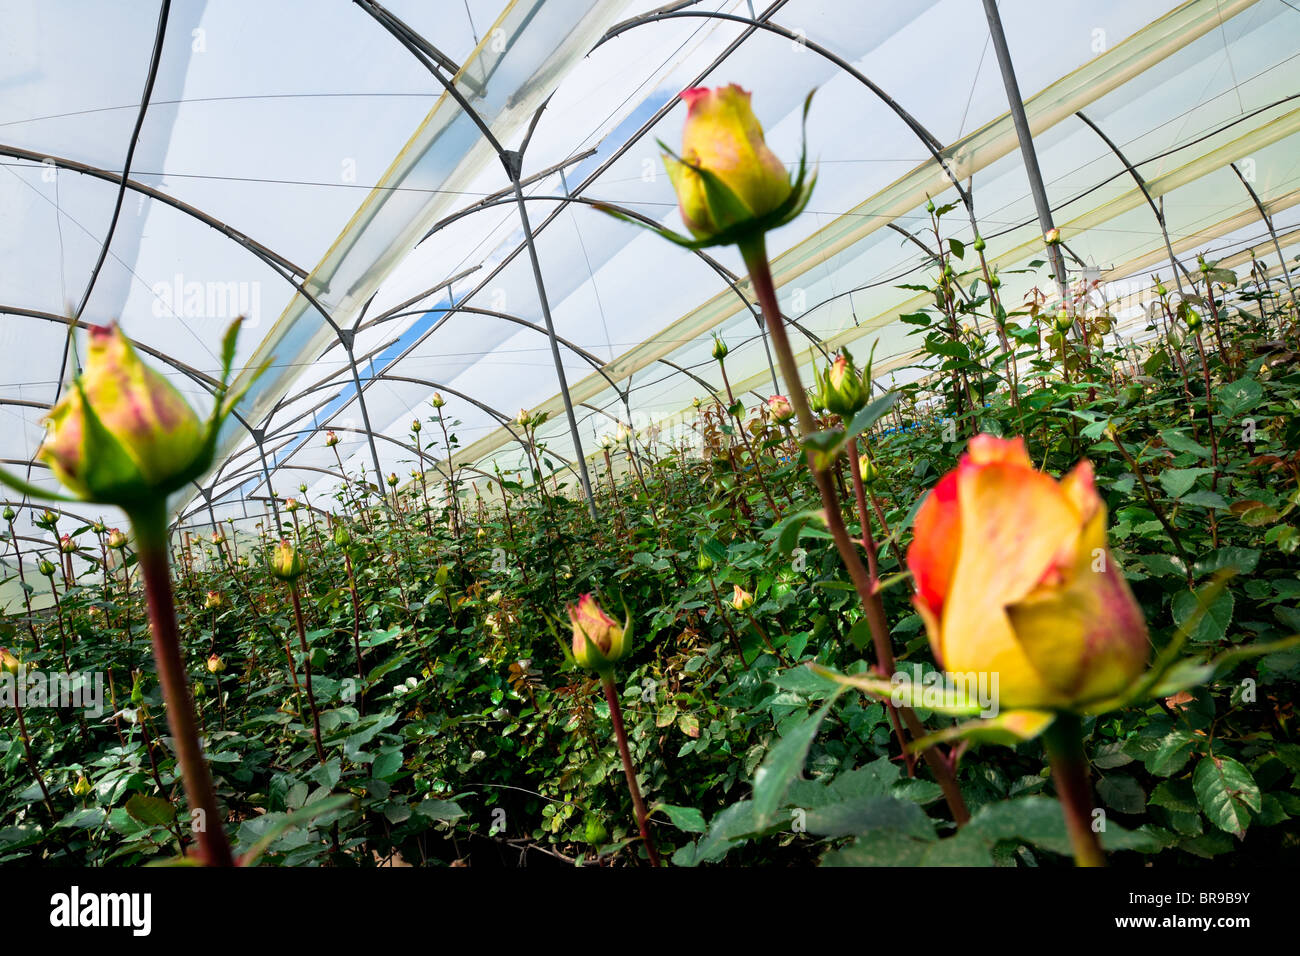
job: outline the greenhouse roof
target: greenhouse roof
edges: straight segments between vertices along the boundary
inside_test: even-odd
[[[574,468],[618,422],[670,421],[720,385],[709,353],[714,332],[729,342],[732,385],[752,403],[778,390],[746,273],[734,248],[687,252],[593,206],[598,202],[676,229],[681,223],[656,141],[679,142],[684,88],[735,82],[749,90],[773,151],[793,166],[801,150],[804,95],[816,88],[805,134],[820,177],[808,209],[768,239],[782,308],[808,363],[842,346],[874,350],[878,372],[917,375],[906,316],[928,304],[914,289],[934,263],[921,234],[928,200],[953,204],[946,235],[969,244],[977,221],[1012,302],[1053,279],[1043,260],[1043,232],[984,8],[968,0],[833,5],[809,0],[648,3],[614,0],[471,0],[446,4],[234,0],[114,5],[5,3],[0,111],[0,337],[0,401],[7,419],[0,459],[42,488],[57,484],[36,455],[43,419],[85,354],[84,326],[116,320],[198,408],[210,405],[224,326],[246,315],[236,363],[243,375],[271,360],[225,429],[216,466],[177,506],[194,523],[260,516],[280,493],[325,499],[340,482],[338,467],[371,475],[446,467],[440,434],[414,448],[409,423],[429,417],[438,391],[456,421],[455,463],[510,473],[524,462],[513,420],[519,408],[552,413],[540,434],[555,462]],[[1294,256],[1300,223],[1300,9],[1282,0],[1060,0],[1051,6],[1003,0],[1000,13],[1046,193],[1072,276],[1103,280],[1126,334],[1141,334],[1139,292],[1176,257],[1277,264],[1274,244]]]

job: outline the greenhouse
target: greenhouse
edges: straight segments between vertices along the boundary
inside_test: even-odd
[[[0,1],[0,407],[0,564],[0,861],[5,868],[276,867],[973,867],[1252,868],[1300,861],[1300,362],[1300,6],[1285,0],[679,0]]]

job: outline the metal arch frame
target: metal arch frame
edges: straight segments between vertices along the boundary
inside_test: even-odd
[[[486,413],[509,432],[514,440],[522,445],[522,440],[511,427],[509,416],[477,399],[450,386],[438,382],[382,372],[371,377],[370,381],[379,380],[405,382],[444,391],[473,405]],[[293,419],[267,434],[266,438],[287,438],[318,433],[323,426],[293,430],[293,426],[323,406],[305,410]],[[211,483],[214,492],[218,482],[233,481],[253,471],[250,465],[229,474],[224,473],[226,466],[236,461],[238,456],[231,456],[218,470]],[[294,401],[313,392],[333,386],[337,372],[328,378],[296,394]],[[289,459],[275,463],[274,471],[307,468],[311,466],[291,464]],[[377,437],[398,445],[406,450],[419,454],[419,450],[379,432]],[[361,430],[345,426],[336,426],[333,430],[359,434],[369,434]],[[549,453],[567,468],[574,470],[573,464],[559,454]],[[270,470],[264,470],[264,477],[269,491],[273,493]],[[224,497],[236,489],[232,488],[217,497]]]
[[[374,373],[366,379],[368,384],[381,380],[394,381],[404,381],[446,391],[481,409],[509,431],[515,441],[521,441],[509,426],[510,418],[502,412],[450,386],[441,383],[395,375],[386,370]],[[336,379],[343,369],[334,372],[310,386],[282,399],[267,415],[265,421],[269,425],[270,419],[288,402],[296,401],[315,392],[338,385]],[[272,436],[282,434],[285,428],[295,424],[308,414],[314,414],[326,406],[332,398],[303,412],[289,422],[269,433]],[[324,422],[317,425],[315,430],[328,429],[329,424],[343,409],[346,405],[333,412]],[[545,334],[545,330],[539,329],[524,320],[502,314],[501,317],[515,320]],[[276,462],[275,470],[285,467],[293,467],[287,458],[282,462]],[[581,355],[582,350],[565,342]],[[231,456],[231,460],[238,456]]]
[[[8,153],[16,158],[50,164],[115,183],[118,187],[117,209],[119,209],[126,190],[130,189],[158,200],[201,221],[225,235],[266,263],[274,271],[283,276],[321,315],[334,331],[338,340],[347,353],[366,428],[365,433],[370,445],[377,476],[381,471],[364,397],[364,386],[360,381],[355,356],[351,347],[356,328],[345,330],[339,327],[332,316],[295,277],[307,277],[308,272],[232,227],[186,203],[141,183],[131,180],[129,163],[120,175],[63,157],[52,157],[19,148],[0,147],[0,153]],[[524,198],[521,194],[520,163],[522,151],[504,150],[480,118],[459,93],[434,67],[425,61],[419,49],[411,49],[412,38],[443,67],[447,66],[429,44],[377,4],[360,3],[371,15],[382,10],[382,16],[376,16],[406,47],[421,60],[444,88],[455,99],[477,125],[497,151],[510,177],[525,229],[528,245],[532,246],[534,232],[528,225]],[[264,441],[267,436],[266,423],[255,427],[237,414],[238,421],[251,435],[257,448],[268,487],[271,479],[268,468]],[[581,440],[577,433],[566,385],[562,390],[569,411],[574,441],[580,453],[578,459],[590,504],[594,505],[586,472],[584,458],[581,454]],[[161,352],[142,346],[148,353],[194,377],[203,384],[210,385],[211,381],[196,370],[186,369],[180,363]],[[530,248],[534,263],[534,271],[544,315],[550,325],[549,307],[535,249]],[[165,29],[165,17],[169,0],[164,0],[151,74],[147,91],[152,88],[153,79],[156,72],[159,49]],[[524,142],[525,147],[545,108],[545,103],[534,115]],[[558,359],[557,342],[552,328],[549,332],[554,358]],[[100,261],[105,260],[111,240],[111,233],[101,249]],[[137,131],[147,109],[147,94],[137,120]],[[195,483],[205,501],[210,500],[211,491]],[[687,373],[716,395],[716,390],[697,376]],[[426,296],[462,276],[457,276],[431,289]],[[399,30],[393,30],[391,24],[384,21],[383,15],[400,24]],[[548,173],[544,171],[534,177],[529,177],[528,182]],[[773,9],[779,8],[786,0],[778,0]],[[87,292],[94,286],[93,274]],[[672,367],[685,371],[673,363],[667,363]],[[365,310],[355,325],[359,326]],[[581,202],[582,197],[570,197]],[[570,160],[560,166],[568,165],[574,160]],[[747,307],[753,312],[752,306],[746,302]],[[135,146],[135,135],[130,148]],[[410,35],[403,38],[402,31]],[[721,62],[725,54],[715,62]],[[735,285],[728,276],[729,284]],[[89,298],[83,295],[83,302]],[[615,392],[620,391],[615,384]]]
[[[1275,251],[1279,258],[1282,274],[1288,288],[1293,307],[1297,306],[1297,298],[1296,291],[1291,278],[1290,269],[1281,248],[1279,238],[1270,215],[1256,191],[1234,162],[1229,164],[1240,181],[1249,194],[1268,230]]]
[[[451,97],[457,101],[479,128],[489,143],[495,143],[495,138],[457,89],[431,65],[414,45],[416,41],[428,43],[390,14],[388,21],[374,9],[379,6],[371,0],[354,0],[395,36],[429,71]],[[656,122],[671,109],[671,103],[661,108],[635,133],[577,187],[577,191],[584,189],[653,127]],[[527,222],[525,204],[521,201],[519,205],[527,247],[535,261],[534,237],[562,212],[563,205],[551,214],[534,230]],[[519,171],[522,150],[507,156],[498,150],[511,181],[517,199],[522,196]],[[483,290],[523,250],[518,246],[463,298],[469,299]],[[738,38],[730,43],[697,78],[696,83],[719,65],[753,33],[755,28],[750,27]],[[582,473],[586,473],[585,456],[578,438],[566,382],[561,389],[561,396],[566,406]],[[535,114],[524,139],[523,148],[527,145],[545,107],[544,103]],[[390,364],[396,365],[429,335],[427,331]],[[775,0],[760,17],[765,18],[779,10],[789,0]],[[588,481],[584,489],[588,495],[589,507],[595,508]],[[558,362],[558,349],[553,339],[552,344],[553,358]],[[543,301],[546,316],[549,320],[549,306]],[[540,274],[535,268],[535,278],[540,281]]]
[[[389,435],[379,433],[373,437],[394,445],[422,459],[426,456],[417,448]],[[256,468],[250,465],[239,471],[226,475],[224,481],[246,480],[255,476]],[[314,434],[319,430],[313,427],[280,432],[279,437],[287,438]],[[287,466],[292,469],[315,471],[343,480],[336,472],[309,465]],[[567,469],[575,471],[574,465],[562,456],[547,451],[548,456],[555,458]],[[350,427],[338,427],[336,431],[342,431],[352,434],[367,434],[364,430]],[[220,504],[220,499],[229,494],[233,488],[219,496],[213,497]],[[268,491],[273,498],[275,492],[268,484]],[[435,466],[446,459],[434,459]],[[195,511],[191,510],[185,514],[192,515]]]
[[[788,0],[776,0],[761,15],[750,17],[707,11],[671,9],[651,12],[614,26],[597,42],[596,47],[635,27],[665,20],[691,18],[733,22],[746,27],[741,35],[730,43],[697,78],[696,83],[710,73],[757,30],[763,30],[797,42],[826,59],[864,85],[905,123],[931,155],[961,199],[973,228],[978,236],[978,226],[974,216],[973,198],[969,190],[963,186],[940,152],[944,147],[921,123],[876,84],[841,57],[804,36],[769,21]],[[658,110],[609,157],[587,176],[534,231],[524,231],[528,243],[558,216],[568,202],[582,200],[578,193],[590,186],[600,175],[657,124],[677,102],[674,98]],[[478,293],[513,260],[519,248],[504,258],[466,298]],[[354,0],[364,6],[372,4],[373,0]],[[533,119],[534,127],[541,113],[540,109]],[[566,391],[562,396],[568,407],[569,399]]]
[[[141,131],[147,114],[161,59],[170,9],[170,0],[161,0],[154,41],[145,83],[135,121],[127,146],[123,167],[122,180],[119,184],[110,221],[98,254],[80,301],[74,313],[74,319],[80,320],[92,294],[114,238],[125,195],[124,181],[128,178]],[[73,339],[69,336],[65,342],[55,392],[55,403],[60,398]]]
[[[703,249],[691,249],[693,253],[714,271],[736,295],[754,319],[761,332],[773,378],[774,389],[780,390],[766,337],[766,328],[761,315],[740,288],[736,276]],[[605,200],[596,200],[583,196],[568,194],[562,196],[550,196],[538,195],[523,197],[524,201],[556,202],[562,206],[572,203],[593,207],[605,207],[647,225],[658,225],[653,218],[631,208]],[[514,200],[497,198],[490,201],[482,200],[439,221],[417,243],[417,247],[443,228],[476,212],[502,205]],[[783,320],[800,332],[815,345],[820,345],[820,339],[804,328],[793,318],[782,315]],[[476,289],[470,296],[481,290]]]
[[[701,11],[690,11],[668,10],[666,11],[659,11],[644,15],[641,17],[637,18],[633,21],[629,21],[624,24],[617,25],[610,32],[610,34],[614,34],[614,30],[616,30],[620,33],[632,28],[633,26],[642,25],[643,23],[656,22],[654,21],[678,17],[679,16],[683,17],[692,16],[700,18],[706,18],[722,20],[730,20],[734,22],[746,23],[758,29],[763,29],[793,39],[799,36],[773,24],[768,24],[756,19],[746,19],[746,18],[723,14],[713,14]],[[348,348],[350,363],[351,364],[354,377],[354,383],[356,383],[358,387],[358,395],[363,411],[363,418],[369,418],[365,411],[364,398],[362,393],[364,392],[364,386],[359,383],[358,378],[355,360],[351,353],[350,347]],[[941,157],[934,153],[935,158],[940,162],[941,166],[959,193],[963,196],[963,200],[967,201],[967,192],[962,187],[960,182],[956,181],[952,173],[944,163]],[[345,349],[349,343],[342,342],[342,334],[344,330],[340,330],[337,325],[335,325],[331,316],[313,300],[309,298],[312,303],[321,313],[324,318],[334,327],[335,331],[340,337],[340,343],[345,345]],[[444,85],[453,96],[457,95],[454,89],[454,84],[447,83],[434,67],[430,66],[430,70]],[[118,180],[120,188],[119,191],[119,206],[120,204],[122,191],[126,188],[135,188],[133,187],[128,187],[129,180],[126,174],[123,174]],[[824,51],[816,45],[804,39],[800,38],[800,42],[802,42],[804,46],[822,53],[822,55],[833,57],[834,55]],[[615,155],[622,155],[626,148],[643,136],[648,127],[639,132]],[[281,267],[293,272],[298,275],[307,275],[305,273],[290,264],[286,264],[283,262],[278,263]],[[467,105],[462,102],[462,106],[471,117],[481,124],[479,126],[487,132],[481,123],[481,118],[477,117],[475,113]],[[256,439],[259,433],[265,434],[264,429],[254,429],[241,419],[241,424],[253,434]],[[588,185],[602,172],[604,168],[607,168],[607,164],[603,164],[601,168],[579,188],[584,188]],[[870,81],[858,74],[857,71],[850,67],[846,67],[848,71],[870,86]],[[532,125],[529,130],[529,137],[531,136],[532,130],[536,125],[541,115],[541,109],[534,115]],[[520,181],[517,172],[512,178],[512,185],[517,193],[519,190],[519,183]],[[740,41],[736,44],[728,48],[727,52],[725,53],[715,61],[715,65],[723,59],[733,51]],[[438,65],[446,68],[447,64],[441,60],[439,60],[433,55],[437,52],[435,48],[432,53],[426,55],[433,56]],[[517,196],[517,200],[520,205],[520,210],[523,214],[523,200],[526,198],[544,198],[542,197],[527,197]],[[259,451],[263,451],[263,465],[265,468],[266,462],[264,451],[261,440],[257,440]],[[525,233],[530,243],[535,233],[526,227],[525,229]],[[369,431],[369,424],[367,421],[367,435],[372,436],[371,445],[372,452],[374,452],[373,433]],[[666,360],[659,360],[681,371],[687,371]],[[573,196],[568,198],[578,202],[586,201],[584,197]],[[562,388],[562,394],[563,394],[567,404],[569,401],[569,397],[567,392],[567,388]],[[547,219],[546,221],[539,224],[539,229],[535,232],[540,232],[551,219]],[[505,262],[508,262],[512,260],[514,255],[517,255],[520,250],[516,249]],[[558,355],[558,351],[554,338],[552,338],[552,348]],[[362,315],[358,317],[356,325],[359,326],[364,316],[364,309]],[[777,4],[773,4],[774,8],[779,8],[784,2],[784,0],[780,0]],[[173,201],[169,203],[177,208],[182,208],[182,206],[177,204],[177,201]],[[749,36],[752,30],[746,32],[744,36],[741,39],[742,41]],[[609,34],[596,45],[598,46],[607,39],[611,38]],[[378,478],[380,473],[378,469],[377,454],[375,454],[377,473]],[[519,154],[515,153],[511,153],[516,162],[519,158]],[[927,146],[934,145],[933,137],[929,137],[931,142],[927,142]],[[629,384],[627,391],[629,395],[633,387]],[[227,231],[224,230],[229,238],[235,238]],[[570,419],[572,420],[573,416],[571,408],[569,410]],[[507,173],[511,172],[510,166],[507,162]],[[107,240],[104,247],[106,252],[109,243]],[[418,56],[420,56],[419,52],[415,50],[411,51]],[[659,118],[658,116],[651,122],[651,126]],[[163,198],[161,193],[154,197],[157,198]],[[378,4],[368,4],[372,7],[378,7]],[[499,150],[499,153],[510,153],[510,151],[503,151]],[[356,330],[355,326],[352,330],[348,330],[355,334]],[[615,391],[620,394],[624,394],[615,387]],[[772,11],[771,11],[763,15],[766,16],[770,16]],[[263,250],[273,256],[274,254],[267,250]],[[171,363],[171,360],[164,357],[164,360]],[[579,456],[579,460],[581,461],[583,457],[580,453]],[[579,452],[581,452],[581,445],[578,445]],[[364,3],[360,4],[364,7],[368,5]],[[164,0],[164,9],[166,6],[166,0]],[[458,311],[454,307],[451,311]],[[270,478],[268,474],[267,478],[269,483]],[[577,437],[575,433],[575,442],[577,441]],[[200,488],[200,492],[202,493],[204,489]],[[926,141],[924,137],[922,137],[924,143]],[[252,247],[246,246],[246,248],[250,248],[250,252]],[[101,260],[103,257],[103,251],[101,254]],[[525,140],[525,146],[527,142],[527,137]],[[494,271],[494,275],[499,273]],[[298,291],[303,291],[300,287]],[[1294,295],[1294,290],[1292,290],[1292,294]],[[280,406],[277,402],[277,408]],[[505,265],[504,261],[501,265]],[[538,278],[540,282],[540,274]],[[278,464],[276,468],[280,467]],[[143,107],[142,108],[142,115],[143,113]],[[922,132],[924,129],[922,126]],[[163,201],[167,201],[165,198]],[[400,362],[400,356],[398,360]],[[319,428],[315,430],[319,431]],[[409,49],[409,44],[407,44]],[[149,191],[153,192],[157,191]]]
[[[1026,175],[1042,232],[1046,235],[1053,227],[1052,211],[1047,196],[1032,137],[997,5],[997,0],[983,0],[986,18],[1001,73],[1010,111],[1016,131]],[[1056,244],[1048,244],[1047,251],[1059,289],[1062,302],[1066,300],[1066,274],[1064,261]]]
[[[136,342],[137,348],[183,374],[213,394],[218,381],[205,373],[142,342]],[[0,313],[35,319],[68,326],[70,330],[88,328],[90,323],[70,317],[22,307],[0,305]],[[236,410],[232,410],[232,416],[252,437],[258,448],[262,450],[261,430],[253,426]],[[49,409],[51,405],[34,401],[0,398],[0,405],[18,405],[29,407]],[[30,468],[36,463],[34,458],[26,464]],[[263,452],[262,461],[265,470],[265,456]]]
[[[119,184],[119,192],[129,188],[151,198],[157,199],[219,231],[251,253],[288,282],[321,316],[334,332],[348,357],[352,369],[355,386],[361,386],[352,346],[355,336],[355,330],[341,328],[330,313],[297,277],[307,274],[298,266],[237,230],[193,206],[118,174],[61,157],[45,156],[29,150],[0,145],[0,154],[39,163],[46,163]],[[371,444],[372,459],[376,469],[380,469],[377,449]],[[368,420],[368,411],[363,397],[359,399],[363,420]],[[158,353],[157,357],[174,364],[172,360]]]
[[[508,150],[502,145],[482,118],[456,87],[454,80],[447,79],[441,71],[438,51],[418,33],[374,0],[353,0],[370,16],[397,39],[423,66],[477,127],[485,140],[497,155],[512,185],[531,263],[539,303],[550,340],[553,362],[577,456],[579,475],[591,519],[595,522],[599,517],[560,353],[545,284],[521,185],[522,161],[533,131],[545,107],[545,102],[536,112],[518,150]]]
[[[1163,196],[1158,206],[1151,195],[1145,180],[1116,143],[1098,125],[1080,110],[1074,113],[1082,122],[1092,130],[1115,155],[1123,165],[1144,197],[1153,214],[1161,233],[1170,262],[1172,273],[1180,295],[1183,294],[1182,280],[1179,276],[1180,269],[1189,282],[1193,282],[1191,277],[1174,252],[1168,232],[1163,207]]]

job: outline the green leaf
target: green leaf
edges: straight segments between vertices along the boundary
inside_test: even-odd
[[[425,799],[413,805],[412,810],[414,814],[436,822],[453,822],[467,814],[455,801],[433,799]]]
[[[1191,627],[1194,616],[1207,596],[1206,589],[1202,588],[1197,592],[1183,591],[1175,596],[1172,606],[1173,617],[1176,625],[1190,627],[1190,640],[1195,643],[1209,643],[1221,640],[1225,637],[1233,616],[1235,601],[1233,593],[1225,589],[1209,602],[1199,620]]]
[[[884,394],[871,402],[855,414],[844,435],[844,442],[846,443],[866,431],[881,417],[890,410],[900,397],[900,393],[891,391]]]
[[[1244,836],[1251,818],[1251,811],[1257,812],[1262,808],[1260,791],[1248,769],[1235,760],[1226,757],[1206,756],[1199,762],[1193,775],[1193,787],[1199,803],[1207,818],[1221,829],[1240,838]]]
[[[1139,783],[1131,777],[1111,774],[1101,779],[1097,786],[1098,794],[1106,805],[1120,813],[1131,814],[1141,814],[1146,805],[1146,796]]]
[[[804,822],[808,832],[828,838],[834,838],[863,833],[873,830],[886,830],[923,838],[933,836],[933,825],[923,809],[916,804],[887,796],[878,796],[826,805],[805,811]]]
[[[167,826],[175,820],[176,812],[172,804],[165,799],[139,794],[134,794],[126,801],[125,810],[133,819],[150,826]]]
[[[1263,386],[1253,378],[1247,377],[1216,389],[1215,396],[1219,412],[1231,418],[1247,412],[1257,404],[1263,395]]]
[[[812,715],[805,718],[789,731],[771,750],[755,774],[753,801],[753,816],[756,829],[763,829],[768,825],[782,801],[790,785],[801,773],[811,745],[822,722],[837,698],[837,693]]]
[[[660,804],[652,808],[652,812],[656,810],[663,811],[677,828],[686,832],[699,833],[704,833],[707,829],[703,814],[699,809],[665,804]]]
[[[1212,474],[1213,468],[1199,468],[1167,469],[1161,472],[1158,479],[1161,485],[1169,496],[1173,498],[1178,498],[1187,493],[1193,486],[1198,478],[1203,475]]]

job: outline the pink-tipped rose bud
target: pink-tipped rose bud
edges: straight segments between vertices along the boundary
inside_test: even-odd
[[[60,539],[60,551],[65,554],[73,554],[77,552],[78,547],[69,534],[64,534]]]
[[[204,605],[205,609],[219,609],[225,606],[225,598],[223,593],[219,591],[209,590],[206,593]]]
[[[325,439],[325,445],[328,447],[334,447],[339,443],[339,439],[336,433],[332,430],[326,432]]]
[[[619,626],[600,606],[590,594],[582,594],[577,605],[567,608],[573,630],[573,652],[575,660],[583,667],[605,673],[626,654],[628,650],[624,627]]]
[[[977,435],[956,469],[943,477],[918,509],[906,562],[916,581],[915,605],[926,626],[935,657],[948,672],[996,674],[1001,708],[1075,709],[1122,692],[1142,674],[1150,648],[1142,613],[1106,545],[1106,509],[1094,486],[1092,468],[1085,459],[1060,482],[1032,467],[1023,440]]]
[[[431,401],[432,408],[439,409],[445,406],[446,402],[441,393],[435,392]]]
[[[223,672],[226,668],[225,661],[218,655],[214,653],[209,656],[206,662],[206,667],[209,673],[216,674]]]
[[[120,529],[114,528],[109,531],[107,542],[108,547],[115,550],[121,550],[125,549],[128,543],[128,538]]]
[[[1054,227],[1046,232],[1044,235],[1045,244],[1050,246],[1060,244],[1061,240],[1061,234],[1059,228]]]
[[[107,327],[91,326],[85,369],[45,418],[47,436],[37,454],[72,493],[82,499],[132,508],[175,490],[199,475],[211,460],[212,448],[207,429],[177,390],[161,374],[143,364],[128,339],[116,324]]]
[[[738,611],[745,612],[754,605],[754,596],[742,588],[738,585],[733,585],[733,596],[731,602],[732,606]]]
[[[678,198],[683,222],[697,239],[707,239],[777,211],[791,197],[792,183],[783,162],[766,146],[763,131],[752,110],[749,93],[733,83],[725,87],[687,89],[680,96],[688,108],[679,160],[665,155],[665,164]],[[699,170],[712,174],[732,196],[725,202],[710,193]]]
[[[773,395],[768,400],[768,407],[775,421],[782,424],[788,423],[794,417],[794,411],[789,399],[782,395]]]

